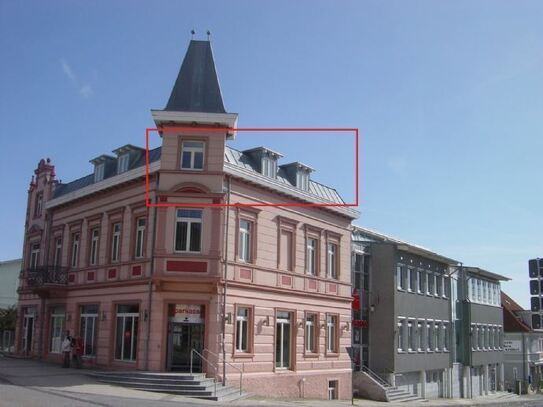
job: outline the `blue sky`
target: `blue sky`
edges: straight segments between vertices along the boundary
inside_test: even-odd
[[[239,113],[239,126],[270,126],[358,127],[361,132],[361,218],[357,223],[430,248],[445,255],[514,278],[504,289],[524,306],[528,307],[527,259],[543,255],[542,177],[543,129],[543,3],[539,1],[296,1],[164,2],[121,1],[105,2],[65,1],[41,2],[3,0],[0,4],[0,114],[2,125],[2,177],[4,194],[0,219],[0,260],[20,257],[28,181],[40,157],[51,157],[62,180],[68,181],[91,172],[89,159],[127,143],[143,145],[144,129],[153,125],[149,109],[164,108],[194,27],[200,39],[209,28],[227,110]],[[317,168],[316,180],[335,185],[347,198],[352,194],[352,147],[336,137],[313,139],[277,136],[264,142],[292,159],[303,161]],[[254,142],[239,137],[236,146],[260,144],[256,135]]]

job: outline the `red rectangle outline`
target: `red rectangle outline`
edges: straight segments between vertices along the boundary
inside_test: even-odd
[[[255,128],[237,128],[215,127],[172,127],[146,128],[145,151],[145,203],[147,208],[158,207],[358,207],[359,203],[359,129],[357,128]],[[149,176],[150,155],[149,140],[149,132],[178,132],[180,131],[201,132],[241,132],[245,131],[260,132],[297,132],[352,132],[355,136],[355,203],[299,203],[295,202],[277,203],[208,203],[151,203],[149,196],[150,185]]]

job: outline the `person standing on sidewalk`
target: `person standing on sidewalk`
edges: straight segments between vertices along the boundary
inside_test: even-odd
[[[61,346],[64,358],[62,367],[64,368],[68,368],[70,367],[70,363],[72,347],[72,338],[69,331],[66,331],[66,336]]]

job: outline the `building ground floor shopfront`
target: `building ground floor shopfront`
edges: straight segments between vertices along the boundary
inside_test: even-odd
[[[201,371],[221,379],[223,372],[223,340],[225,345],[225,370],[227,382],[237,384],[243,371],[243,390],[269,397],[347,399],[351,397],[351,362],[346,350],[350,345],[350,299],[329,300],[273,291],[258,290],[250,287],[232,286],[227,294],[223,336],[223,302],[222,287],[216,283],[160,281],[149,292],[149,284],[135,284],[112,287],[63,290],[37,294],[21,294],[19,303],[16,339],[18,352],[24,355],[62,363],[61,343],[67,332],[83,340],[83,365],[102,369],[188,372],[192,368],[194,373]]]

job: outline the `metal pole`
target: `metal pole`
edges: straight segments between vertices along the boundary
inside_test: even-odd
[[[227,285],[228,252],[229,247],[228,242],[229,231],[230,205],[231,178],[232,177],[228,176],[227,181],[227,204],[228,204],[225,208],[225,229],[224,234],[225,234],[224,257],[224,276],[223,297],[222,312],[223,316],[222,325],[222,355],[223,359],[222,378],[222,383],[224,387],[226,384],[226,351],[225,346],[226,324],[226,307]]]
[[[191,349],[190,360],[190,373],[192,376],[193,370],[193,353],[194,349]]]

